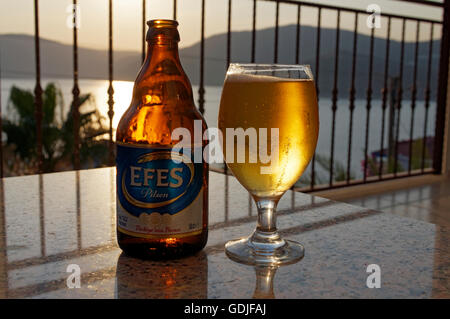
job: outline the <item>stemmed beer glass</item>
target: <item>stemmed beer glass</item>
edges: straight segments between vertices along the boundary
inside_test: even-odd
[[[218,124],[223,136],[222,147],[227,166],[240,183],[249,191],[256,203],[258,213],[256,230],[250,236],[230,241],[225,246],[227,255],[233,260],[247,264],[281,265],[298,261],[304,256],[304,247],[299,243],[281,238],[276,228],[276,206],[281,197],[301,176],[314,154],[317,142],[319,129],[318,107],[315,84],[309,66],[302,65],[238,64],[232,63],[228,69],[221,97]]]

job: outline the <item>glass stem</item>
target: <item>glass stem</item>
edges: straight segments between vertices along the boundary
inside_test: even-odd
[[[268,233],[277,231],[276,224],[276,207],[278,201],[265,199],[261,199],[256,202],[258,211],[257,230],[263,232]]]
[[[285,241],[279,236],[276,225],[276,207],[279,199],[257,199],[256,202],[258,213],[257,225],[256,229],[249,239],[249,244],[253,249],[256,254],[262,255],[269,254],[267,255],[273,254],[275,250],[285,245]]]

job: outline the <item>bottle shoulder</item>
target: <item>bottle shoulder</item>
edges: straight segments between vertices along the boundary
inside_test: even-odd
[[[116,131],[116,141],[126,143],[150,144],[169,145],[176,144],[180,140],[171,138],[173,131],[177,128],[184,128],[193,134],[196,128],[201,127],[202,133],[207,129],[207,124],[200,112],[196,108],[194,103],[187,103],[183,102],[172,105],[156,105],[148,106],[137,103],[132,103],[122,117]]]
[[[206,123],[202,116],[195,106],[191,84],[180,63],[177,46],[166,45],[157,43],[151,43],[148,48],[148,54],[134,85],[131,105],[120,120],[116,133],[116,138],[118,142],[168,145],[173,144],[172,135],[173,130],[179,127],[185,128],[193,132],[196,121],[201,121],[202,130],[206,130]]]

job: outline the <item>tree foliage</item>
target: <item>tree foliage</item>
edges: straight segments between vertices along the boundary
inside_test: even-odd
[[[43,172],[51,172],[61,169],[72,169],[74,146],[74,135],[73,116],[74,106],[72,102],[68,111],[64,114],[64,105],[61,90],[53,83],[49,83],[45,88],[42,94],[42,138]],[[13,157],[6,160],[11,172],[18,174],[24,173],[16,171],[16,161],[21,161],[22,170],[26,172],[35,172],[37,165],[37,142],[36,133],[37,129],[34,102],[35,97],[32,92],[12,86],[8,103],[8,118],[3,118],[2,130],[6,135],[6,147],[12,151]],[[104,127],[101,116],[97,110],[82,112],[83,106],[93,102],[92,94],[82,94],[79,99],[80,121],[80,161],[84,167],[102,166],[106,164],[107,156],[107,140],[101,138],[108,132]]]

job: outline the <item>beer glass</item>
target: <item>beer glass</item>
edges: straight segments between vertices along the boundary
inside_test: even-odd
[[[276,228],[276,206],[282,195],[293,186],[303,173],[314,154],[317,142],[319,129],[318,107],[315,84],[309,65],[230,64],[226,77],[221,98],[218,122],[222,135],[222,147],[226,164],[236,178],[249,192],[255,201],[258,211],[256,230],[250,236],[227,242],[225,248],[227,255],[233,260],[247,264],[256,264],[275,265],[292,263],[301,259],[304,254],[304,247],[299,243],[281,238]]]

